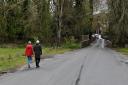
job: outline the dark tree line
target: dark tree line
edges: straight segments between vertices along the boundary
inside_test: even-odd
[[[39,39],[43,41],[45,43],[49,43],[53,41],[60,43],[60,42],[64,40],[64,38],[68,38],[70,36],[74,36],[77,40],[83,34],[87,34],[86,30],[87,31],[90,27],[91,29],[91,20],[90,16],[92,16],[91,13],[89,6],[90,2],[87,0],[1,0],[0,3],[0,42],[11,42],[24,41],[30,39]]]
[[[109,19],[109,37],[113,43],[114,46],[118,46],[123,47],[127,44],[128,44],[128,0],[109,0],[109,16],[110,14]]]
[[[76,40],[79,40],[81,35],[83,35],[87,34],[92,30],[93,14],[94,5],[99,5],[94,3],[99,1],[101,0],[0,0],[0,43],[7,42],[16,42],[21,41],[19,42],[24,42],[30,39],[35,40],[35,39],[39,39],[43,41],[45,43],[59,43],[63,42],[65,38],[70,38],[70,36],[74,36]],[[128,43],[128,23],[128,0],[108,0],[108,4],[109,8],[108,12],[109,18],[109,28],[108,32],[109,38],[113,43],[115,45],[123,47]]]

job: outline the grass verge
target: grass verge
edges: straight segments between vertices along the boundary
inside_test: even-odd
[[[14,70],[19,67],[25,64],[26,63],[26,59],[24,55],[23,57],[24,52],[24,48],[0,48],[0,73],[4,71]],[[44,48],[43,51],[43,55],[46,57],[48,55],[62,54],[69,51],[74,50],[70,48]]]
[[[128,48],[117,48],[117,51],[122,53],[126,55],[128,55]]]
[[[23,55],[24,51],[24,49],[22,48],[0,48],[0,71],[5,71],[11,69],[13,69],[22,65],[25,64],[24,58],[25,59]]]

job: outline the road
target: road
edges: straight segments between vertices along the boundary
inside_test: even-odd
[[[0,85],[128,85],[128,65],[123,62],[122,61],[122,55],[114,51],[107,48],[102,49],[102,48],[93,47],[89,47],[87,48],[86,48],[78,50],[72,52],[68,52],[64,54],[57,55],[52,58],[46,59],[42,61],[41,62],[41,66],[39,69],[35,69],[34,65],[32,69],[27,69],[25,68],[14,73],[10,73],[0,77]]]

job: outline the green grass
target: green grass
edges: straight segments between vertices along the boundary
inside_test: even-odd
[[[128,55],[128,48],[117,48],[117,52],[118,51],[124,54]]]
[[[21,66],[25,64],[26,62],[25,63],[26,59],[24,55],[23,57],[24,53],[24,48],[0,48],[0,73],[2,71],[6,71],[12,69],[14,69]],[[63,53],[71,50],[73,49],[67,48],[55,48],[57,49],[49,48],[44,48],[43,51],[43,55],[46,55],[44,56],[49,55],[62,54]]]
[[[24,64],[25,63],[25,59],[23,55],[24,51],[24,49],[20,48],[0,48],[0,71],[5,71],[6,70],[15,68],[20,66]]]
[[[44,48],[43,51],[44,56],[45,55],[49,55],[62,54],[68,51],[71,51],[73,49],[65,48]]]

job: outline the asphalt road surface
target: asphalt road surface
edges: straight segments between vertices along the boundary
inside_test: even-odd
[[[33,64],[33,68],[29,69],[24,68],[14,73],[10,73],[2,76],[0,78],[0,85],[128,85],[128,66],[126,63],[122,62],[123,60],[122,56],[124,56],[116,52],[107,48],[101,49],[103,48],[91,47],[87,47],[89,48],[81,49],[76,51],[70,52],[68,52],[64,54],[54,56],[54,58],[44,59],[46,60],[41,61],[40,68],[38,69],[37,70]]]

